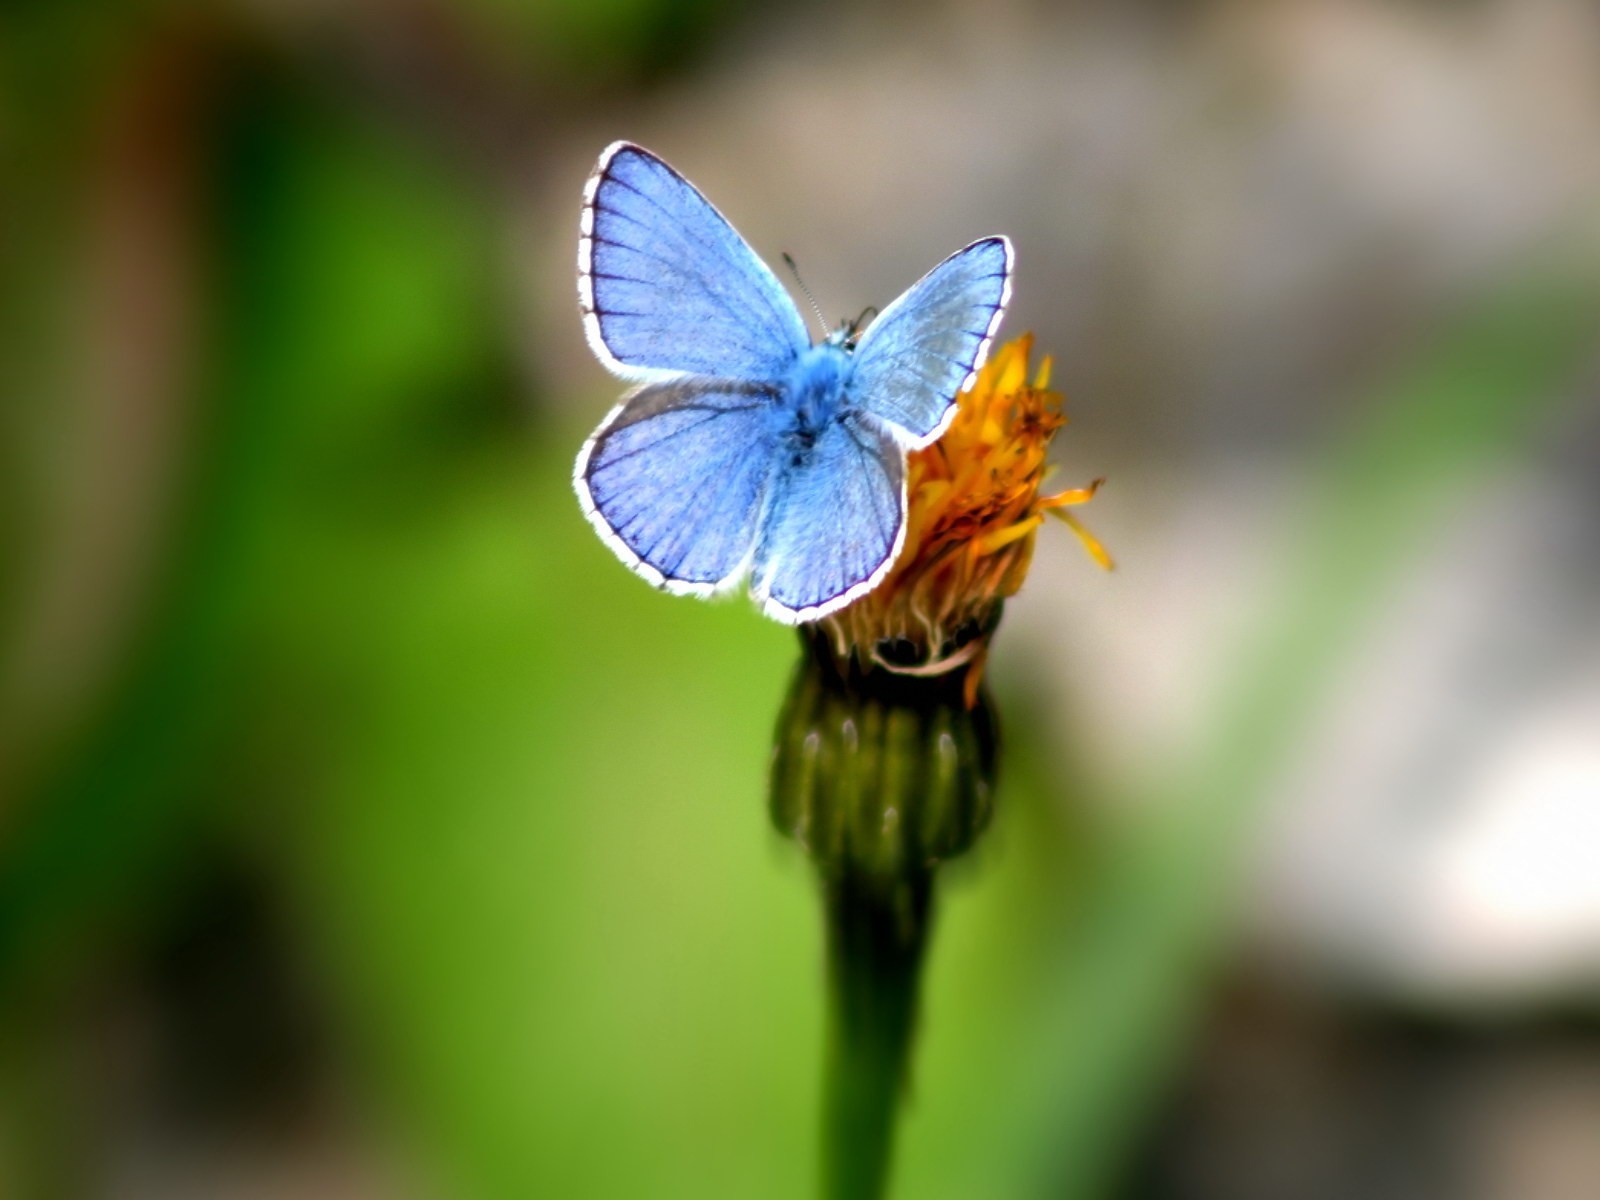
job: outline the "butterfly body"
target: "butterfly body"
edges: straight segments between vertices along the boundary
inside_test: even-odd
[[[954,414],[956,397],[981,366],[1009,293],[1010,247],[1004,238],[983,239],[952,255],[884,310],[863,335],[850,323],[813,345],[796,308],[771,272],[703,196],[661,160],[639,147],[619,142],[605,151],[585,191],[579,250],[579,296],[587,334],[602,363],[639,384],[604,420],[579,453],[573,481],[586,514],[605,542],[637,573],[664,590],[707,596],[745,581],[767,614],[790,624],[826,616],[877,585],[891,567],[905,539],[905,450],[935,441]]]
[[[785,384],[779,408],[784,414],[785,432],[791,455],[808,454],[826,425],[835,419],[846,400],[846,389],[850,374],[849,353],[829,340],[798,355]]]

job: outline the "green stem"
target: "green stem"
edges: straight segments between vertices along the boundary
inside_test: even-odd
[[[769,805],[774,826],[804,849],[818,870],[824,899],[830,1009],[823,1123],[823,1195],[831,1200],[875,1200],[886,1191],[897,1106],[905,1086],[914,1033],[919,974],[929,935],[934,872],[940,863],[969,849],[988,823],[998,751],[996,724],[988,696],[979,688],[973,706],[967,706],[967,680],[961,671],[933,677],[903,676],[835,658],[827,637],[814,630],[802,634],[803,653],[777,724]]]
[[[847,871],[824,882],[830,1001],[830,1047],[825,1088],[823,1194],[830,1200],[876,1200],[886,1193],[897,1105],[906,1083],[916,1015],[919,974],[930,929],[932,874],[921,870],[891,882]]]

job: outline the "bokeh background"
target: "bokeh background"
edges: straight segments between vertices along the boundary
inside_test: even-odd
[[[601,147],[622,136],[658,150],[699,184],[770,261],[790,250],[831,317],[885,302],[953,247],[1009,232],[1020,263],[1007,332],[1035,330],[1074,420],[1055,443],[1064,484],[1110,479],[1084,516],[1120,562],[1105,576],[1054,526],[1002,628],[990,674],[1008,734],[998,821],[980,848],[947,870],[895,1183],[899,1197],[1572,1198],[1600,1195],[1600,63],[1600,10],[1586,0],[779,4],[686,0],[243,0],[218,4],[13,1],[0,34],[0,1195],[28,1198],[798,1197],[813,1194],[823,1024],[820,934],[810,871],[763,814],[770,730],[797,647],[744,604],[665,599],[629,576],[585,526],[567,482],[574,451],[619,391],[584,346],[572,282],[580,187]]]

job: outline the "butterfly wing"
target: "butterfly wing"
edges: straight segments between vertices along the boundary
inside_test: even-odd
[[[739,580],[748,567],[776,458],[771,413],[777,395],[768,387],[724,381],[686,379],[643,385],[616,407],[586,443],[575,465],[574,482],[584,512],[605,541],[632,570],[669,592],[708,595]]]
[[[852,404],[891,426],[898,441],[910,448],[921,448],[938,439],[955,413],[955,397],[969,386],[985,359],[1009,298],[1012,254],[1008,238],[992,237],[972,243],[940,263],[884,310],[862,337],[855,352],[849,395]]]
[[[634,379],[657,380],[686,374],[767,381],[782,378],[796,354],[810,346],[802,317],[777,279],[721,214],[682,176],[647,150],[619,141],[604,151],[585,189],[578,258],[579,292],[587,335],[595,352],[612,372]]]
[[[849,412],[825,426],[803,462],[781,461],[773,480],[770,506],[753,563],[752,590],[768,615],[787,623],[816,620],[844,606],[875,587],[891,567],[903,544],[905,529],[904,453],[876,423]]]

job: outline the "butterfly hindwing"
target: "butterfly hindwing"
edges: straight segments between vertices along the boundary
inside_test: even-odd
[[[955,412],[955,397],[970,384],[983,362],[1010,295],[1011,249],[1006,237],[990,237],[973,243],[947,258],[889,305],[864,333],[855,352],[850,402],[894,428],[899,442],[917,449],[937,439]]]
[[[724,381],[688,379],[643,385],[617,407],[586,444],[576,463],[574,481],[587,516],[614,551],[650,582],[669,591],[708,594],[737,581],[748,567],[776,462],[771,409],[776,399],[768,387]]]
[[[789,623],[819,619],[872,589],[892,565],[902,544],[905,526],[904,453],[873,421],[847,412],[824,426],[806,455],[779,461],[774,478],[773,497],[753,565],[751,587],[768,615]]]
[[[663,161],[638,146],[619,142],[605,150],[585,190],[578,261],[580,302],[589,339],[597,354],[614,373],[651,381],[685,374],[766,381],[781,380],[798,353],[810,345],[802,318],[778,280],[722,215],[687,181]]]

